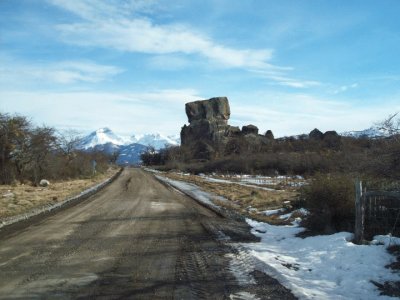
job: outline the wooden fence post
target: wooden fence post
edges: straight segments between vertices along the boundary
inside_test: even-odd
[[[357,179],[355,185],[356,196],[355,203],[355,232],[354,243],[359,244],[361,244],[364,239],[364,230],[365,208],[365,204],[362,186],[362,182],[361,181]]]

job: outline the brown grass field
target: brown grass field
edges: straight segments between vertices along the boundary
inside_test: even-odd
[[[162,175],[174,180],[184,181],[195,184],[205,191],[225,198],[229,201],[223,201],[213,200],[217,205],[226,207],[234,210],[245,216],[247,216],[259,221],[268,222],[274,224],[289,224],[293,219],[283,220],[279,218],[280,214],[276,214],[267,216],[261,212],[272,209],[287,208],[287,212],[289,212],[293,203],[298,199],[299,187],[293,187],[291,180],[281,181],[277,181],[275,185],[267,185],[273,190],[264,190],[259,188],[265,186],[257,186],[253,187],[241,185],[238,183],[228,183],[210,182],[201,176],[169,172]]]
[[[21,214],[27,213],[33,209],[57,203],[76,195],[85,190],[100,183],[113,176],[118,170],[117,168],[109,168],[106,173],[100,174],[100,173],[91,178],[85,179],[78,179],[66,181],[52,182],[51,181],[49,187],[37,187],[25,184],[7,185],[0,185],[0,221],[3,219]]]

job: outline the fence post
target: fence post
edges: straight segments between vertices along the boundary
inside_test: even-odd
[[[361,181],[357,179],[355,185],[356,196],[355,203],[355,232],[354,243],[359,244],[361,244],[364,238],[364,232],[365,204]]]

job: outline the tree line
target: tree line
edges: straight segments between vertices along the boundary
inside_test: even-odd
[[[341,136],[331,132],[323,138],[316,134],[316,130],[312,131],[313,135],[304,135],[276,139],[272,138],[265,144],[253,144],[248,142],[242,137],[233,138],[225,145],[215,145],[216,155],[207,159],[193,159],[193,155],[198,149],[183,147],[171,147],[158,151],[150,150],[142,154],[142,160],[145,165],[152,165],[164,170],[175,169],[195,173],[219,172],[228,173],[240,173],[272,175],[276,174],[287,175],[314,175],[320,173],[355,173],[378,177],[399,178],[400,172],[400,119],[395,114],[376,125],[382,132],[386,133],[385,137],[373,138],[366,136],[357,138]]]
[[[41,126],[34,126],[27,117],[19,115],[12,115],[0,112],[0,184],[11,184],[17,181],[23,183],[29,182],[37,186],[41,179],[55,180],[68,179],[91,176],[93,173],[92,161],[96,160],[96,170],[102,172],[107,169],[110,159],[106,154],[98,152],[85,152],[77,149],[80,139],[78,135],[72,131],[60,133],[53,128],[45,125]]]

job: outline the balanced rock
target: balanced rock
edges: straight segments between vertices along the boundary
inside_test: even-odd
[[[208,120],[211,122],[220,122],[226,125],[228,120],[230,116],[230,109],[228,99],[225,97],[217,97],[206,100],[202,100],[186,103],[185,108],[189,123],[192,124],[192,122],[204,120]]]
[[[267,137],[258,134],[258,128],[253,125],[243,126],[242,130],[238,127],[231,126],[227,123],[230,117],[230,109],[227,97],[217,97],[206,100],[202,100],[186,103],[185,108],[189,123],[189,125],[183,125],[181,132],[181,145],[184,152],[190,159],[199,160],[206,160],[216,158],[223,154],[229,155],[232,154],[239,154],[246,149],[259,149],[264,145],[270,143]]]
[[[230,134],[234,134],[238,130],[228,125],[227,124],[230,114],[230,109],[228,99],[225,97],[217,97],[207,100],[203,100],[186,103],[185,108],[189,123],[189,126],[185,125],[181,131],[181,142],[183,146],[196,142],[200,140],[204,142],[215,143],[223,142]]]

